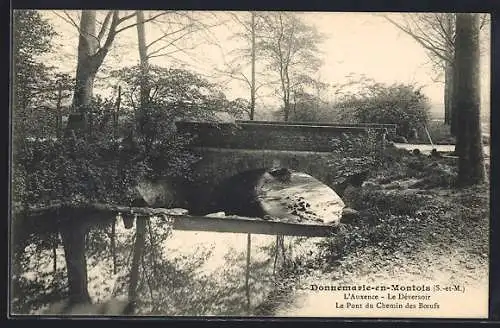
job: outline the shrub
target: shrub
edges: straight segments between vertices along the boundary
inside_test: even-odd
[[[165,111],[158,107],[151,106],[145,114],[148,123],[141,133],[135,133],[135,123],[127,127],[129,135],[124,139],[117,139],[110,126],[109,108],[98,108],[98,104],[107,106],[105,102],[93,102],[91,113],[93,128],[92,133],[83,139],[70,136],[62,139],[18,138],[13,151],[13,201],[16,209],[23,209],[26,205],[43,206],[55,202],[98,202],[127,204],[133,195],[128,191],[144,179],[155,180],[159,177],[168,178],[189,178],[191,165],[197,158],[184,147],[190,140],[188,136],[177,133],[172,128],[169,120],[165,120]]]
[[[349,182],[349,178],[359,176],[364,181],[370,170],[378,165],[382,154],[380,141],[375,131],[369,130],[367,134],[362,136],[349,135],[345,134],[340,137],[331,140],[334,157],[328,163],[335,191],[341,194]]]
[[[429,109],[430,108],[427,97],[421,93],[420,89],[412,85],[398,84],[388,86],[377,83],[367,86],[364,93],[348,95],[336,105],[344,112],[344,118],[345,122],[351,120],[360,123],[372,123],[397,124],[397,134],[403,136],[411,136],[412,129],[418,129],[428,121]]]

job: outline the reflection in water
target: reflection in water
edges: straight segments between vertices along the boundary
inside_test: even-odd
[[[252,311],[264,302],[280,277],[274,275],[276,248],[276,237],[271,235],[250,235],[251,249],[249,267],[247,259],[248,234],[201,232],[171,230],[164,217],[154,217],[134,220],[132,228],[126,229],[123,218],[119,217],[106,224],[88,226],[85,238],[85,258],[88,278],[84,287],[93,303],[102,303],[114,299],[135,298],[134,315],[182,315],[186,316],[207,315],[252,315]],[[17,250],[12,259],[12,312],[16,314],[40,314],[50,312],[54,304],[64,300],[69,293],[65,253],[60,233],[61,227],[54,227],[45,233],[24,234],[23,238],[16,238]],[[286,252],[279,252],[280,264],[290,255],[292,242],[294,255],[307,252],[317,239],[309,238],[306,243],[296,244],[305,238],[285,237]],[[144,222],[143,229],[138,229],[137,221]],[[83,273],[77,262],[74,267]],[[87,314],[97,314],[94,309]],[[138,231],[140,238],[136,238]]]
[[[247,234],[177,231],[170,231],[162,218],[152,217],[146,224],[143,253],[138,264],[137,301],[135,313],[141,315],[247,315],[245,283]],[[16,268],[13,278],[13,312],[17,314],[35,314],[44,313],[50,305],[63,300],[68,293],[64,250],[60,241],[56,244],[55,232],[46,239],[36,238],[21,252],[15,256]],[[112,225],[106,229],[91,227],[86,238],[86,255],[88,274],[88,292],[93,303],[102,303],[114,298],[121,299],[130,295],[131,275],[134,259],[136,223],[132,229],[124,229],[123,220],[118,219],[116,223],[113,248]],[[262,302],[274,283],[272,257],[275,236],[252,235],[251,261],[249,271],[249,285],[252,304]]]

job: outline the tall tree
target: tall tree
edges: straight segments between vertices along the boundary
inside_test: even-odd
[[[111,47],[118,33],[126,30],[135,26],[135,23],[129,23],[132,18],[135,17],[135,12],[122,14],[116,10],[107,12],[101,25],[99,31],[97,31],[97,12],[94,10],[82,10],[79,24],[68,14],[66,13],[65,19],[78,29],[79,35],[78,52],[75,85],[72,105],[74,112],[70,117],[68,123],[68,131],[74,130],[79,135],[86,133],[87,125],[87,116],[92,98],[95,77]],[[161,12],[152,16],[147,20],[152,20],[165,14],[165,12]]]
[[[307,25],[295,14],[283,12],[271,13],[263,16],[263,34],[257,43],[257,48],[268,64],[268,68],[272,71],[276,73],[280,82],[280,86],[277,91],[283,103],[283,117],[285,121],[288,121],[290,115],[293,93],[301,91],[304,86],[311,85],[315,80],[309,77],[319,70],[321,63],[318,46],[322,39],[322,37],[314,27]]]
[[[146,113],[150,104],[155,96],[155,91],[152,90],[153,86],[151,73],[150,60],[159,57],[168,57],[174,53],[178,52],[182,52],[186,53],[186,50],[195,48],[199,45],[194,41],[187,45],[182,45],[178,44],[189,36],[197,32],[208,30],[213,26],[205,21],[203,16],[181,11],[175,12],[170,12],[160,19],[156,19],[150,22],[155,28],[159,28],[161,33],[150,41],[147,41],[146,24],[149,20],[145,15],[144,11],[137,11],[137,28],[138,36],[139,64],[141,80],[139,87],[140,91],[139,104],[135,109],[136,113],[137,129],[140,134],[144,135],[144,128],[148,125],[148,121]],[[147,150],[151,145],[146,145]]]
[[[139,279],[139,266],[142,259],[145,245],[145,238],[146,222],[145,218],[136,218],[136,228],[134,252],[130,276],[129,294],[128,292],[129,300],[134,307],[136,306],[137,298],[137,291]],[[144,22],[145,20],[143,11],[136,11],[137,23],[138,47],[139,53],[142,82],[140,85],[140,108],[148,106],[150,88],[147,80],[145,80],[148,74],[149,66],[147,53],[145,29]]]
[[[403,14],[404,21],[400,23],[387,16],[383,16],[391,23],[410,36],[427,50],[428,56],[432,63],[438,70],[440,75],[444,72],[444,98],[445,124],[451,124],[451,118],[453,77],[455,41],[455,13],[414,13],[410,14]]]
[[[255,106],[255,96],[256,92],[255,87],[255,74],[256,56],[255,41],[256,33],[255,12],[251,12],[251,86],[250,91],[251,89],[250,114],[250,120],[254,120]],[[250,241],[250,235],[249,238]]]
[[[444,116],[445,123],[451,126],[451,133],[456,134],[456,117],[453,116],[452,108],[454,108],[453,102],[455,69],[455,48],[456,32],[455,27],[456,13],[409,13],[403,14],[403,21],[399,22],[386,15],[383,16],[395,26],[410,36],[426,50],[429,58],[434,66],[439,72],[439,76],[444,76]],[[480,28],[486,26],[489,18],[488,15],[481,15],[480,20]]]
[[[459,13],[456,18],[455,62],[456,76],[456,82],[454,90],[454,106],[453,110],[457,117],[457,138],[456,151],[459,157],[458,185],[470,185],[484,182],[485,178],[484,156],[482,144],[480,120],[480,65],[479,18],[478,14],[466,13]]]
[[[233,57],[227,62],[223,54],[224,65],[223,69],[215,68],[216,72],[233,80],[241,82],[249,91],[249,107],[247,111],[248,117],[252,121],[255,117],[255,107],[259,89],[265,86],[275,83],[275,81],[270,81],[268,76],[263,71],[257,71],[257,66],[260,61],[257,54],[258,40],[260,37],[262,27],[261,20],[263,14],[252,11],[248,13],[229,13],[230,19],[229,26],[233,31],[235,24],[242,29],[232,34],[229,39],[232,41],[236,40],[243,45],[229,51],[228,55]]]
[[[135,12],[121,16],[119,11],[111,11],[107,12],[98,32],[97,29],[97,12],[93,10],[82,10],[79,25],[68,12],[61,16],[78,29],[79,35],[77,64],[75,80],[75,85],[72,104],[73,112],[68,121],[67,132],[75,131],[75,135],[84,136],[88,134],[87,123],[93,92],[94,82],[96,75],[111,47],[117,34],[136,25],[136,24],[125,25],[135,16]],[[68,275],[70,303],[91,303],[87,285],[87,267],[85,254],[86,242],[86,237],[89,226],[84,220],[74,220],[73,224],[68,228],[61,229],[61,236],[63,241]]]

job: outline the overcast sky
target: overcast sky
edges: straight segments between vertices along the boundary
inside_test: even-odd
[[[301,15],[305,23],[314,25],[326,38],[320,46],[324,63],[319,76],[324,83],[345,83],[349,76],[365,76],[384,83],[416,83],[424,88],[424,92],[436,106],[443,103],[443,84],[433,80],[436,75],[422,46],[379,15],[371,13],[319,13],[309,12]],[[178,66],[182,63],[201,73],[213,76],[213,67],[222,67],[224,53],[237,46],[236,42],[228,40],[231,35],[239,27],[228,24],[210,29],[211,42],[203,42],[202,36],[186,38],[185,44],[200,43],[198,47],[188,55],[184,53],[176,53],[169,57],[154,58],[153,63],[166,66]],[[73,72],[76,62],[77,33],[75,28],[49,10],[43,13],[50,18],[60,36],[55,40],[60,46],[57,57],[58,65],[62,71]],[[115,45],[105,63],[111,67],[133,65],[138,62],[138,52],[136,46],[136,32],[133,28],[121,34],[116,40]],[[481,58],[481,83],[483,110],[489,109],[490,70],[489,63],[489,46]],[[248,99],[248,91],[239,83],[230,83],[226,85],[225,91],[229,98],[243,97]],[[147,37],[151,40],[158,31],[157,27],[149,26]],[[401,18],[400,14],[391,14],[396,19]],[[272,98],[262,98],[267,102],[271,102]],[[489,39],[484,39],[485,44],[489,44]],[[219,43],[219,47],[212,44]],[[249,15],[244,12],[240,15]]]

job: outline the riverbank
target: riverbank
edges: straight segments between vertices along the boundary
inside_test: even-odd
[[[361,317],[365,316],[388,317],[434,316],[455,317],[483,317],[487,314],[488,304],[489,230],[489,185],[454,190],[449,184],[456,173],[454,165],[447,162],[435,162],[424,156],[404,155],[390,165],[373,172],[363,187],[354,193],[362,217],[352,224],[343,226],[343,234],[318,242],[316,251],[295,265],[289,276],[288,283],[262,306],[259,315],[284,316],[294,316]],[[348,286],[361,284],[382,285],[398,284],[403,285],[449,286],[453,284],[462,286],[467,293],[429,293],[434,303],[439,303],[440,309],[419,311],[377,309],[376,302],[374,308],[361,310],[341,308],[337,306],[345,296],[341,293],[314,290],[311,286]]]

